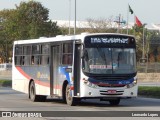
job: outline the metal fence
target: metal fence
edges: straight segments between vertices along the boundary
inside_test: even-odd
[[[157,62],[153,63],[139,63],[137,67],[138,73],[138,80],[141,82],[160,82],[160,63],[155,63]]]
[[[12,78],[12,71],[10,70],[3,70],[5,71],[0,71],[0,80],[11,80]]]

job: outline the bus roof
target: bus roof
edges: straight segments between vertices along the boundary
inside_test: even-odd
[[[60,41],[64,41],[77,40],[81,39],[82,41],[86,36],[97,35],[120,35],[124,36],[122,35],[133,37],[132,35],[123,34],[115,33],[82,33],[78,35],[66,36],[68,35],[62,36],[64,35],[59,35],[55,37],[49,37],[51,38],[43,37],[42,37],[38,39],[34,39],[22,40],[14,41],[14,44],[27,44],[42,43],[53,42]]]

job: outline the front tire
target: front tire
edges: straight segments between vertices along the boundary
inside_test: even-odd
[[[71,85],[67,84],[66,89],[66,103],[71,106],[77,105],[76,104],[76,102],[74,97],[72,97],[72,92],[70,88],[70,86]]]
[[[37,100],[36,91],[35,89],[35,85],[33,81],[32,81],[30,85],[29,90],[30,100],[34,102],[38,101]]]
[[[36,92],[35,85],[34,81],[32,81],[29,88],[29,97],[31,101],[36,102],[44,102],[45,101],[47,96],[41,95],[36,95]]]

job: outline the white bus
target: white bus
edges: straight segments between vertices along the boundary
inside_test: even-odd
[[[76,105],[77,101],[84,99],[99,99],[103,101],[108,101],[112,105],[118,105],[121,98],[129,98],[137,96],[136,57],[136,47],[135,38],[132,36],[120,34],[106,33],[97,33],[93,34],[85,34],[70,36],[60,36],[49,38],[25,40],[14,41],[13,54],[12,77],[12,89],[26,93],[27,93],[32,101],[45,101],[47,96],[62,98],[68,105]]]

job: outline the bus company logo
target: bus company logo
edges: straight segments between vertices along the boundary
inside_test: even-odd
[[[37,72],[37,78],[40,78],[41,74],[40,72]]]
[[[11,114],[11,112],[2,112],[2,117],[12,117]]]
[[[37,74],[37,78],[42,79],[46,79],[50,80],[50,79],[49,75],[44,73],[44,74],[38,71]]]

